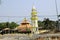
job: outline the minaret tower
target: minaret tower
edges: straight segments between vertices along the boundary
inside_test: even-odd
[[[32,8],[31,19],[32,29],[32,33],[38,33],[38,20],[37,11],[34,5]]]

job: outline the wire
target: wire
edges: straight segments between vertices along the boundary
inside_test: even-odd
[[[0,16],[1,17],[32,17],[30,16]],[[57,15],[38,15],[38,17],[42,17],[46,16],[48,17],[51,16],[49,17],[53,16],[52,17]]]

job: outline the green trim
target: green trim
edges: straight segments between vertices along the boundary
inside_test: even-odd
[[[32,15],[36,15],[38,13],[36,12],[32,12]]]
[[[37,28],[35,27],[30,27],[33,28]]]
[[[31,20],[38,20],[38,17],[32,17]]]

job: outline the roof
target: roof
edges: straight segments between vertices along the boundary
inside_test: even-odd
[[[24,20],[23,19],[22,23],[29,23],[26,19],[25,17]]]
[[[30,23],[26,20],[26,19],[25,17],[21,24],[16,28],[19,29],[24,29],[32,27]]]
[[[5,30],[10,30],[10,28],[4,28],[6,29],[2,29]]]

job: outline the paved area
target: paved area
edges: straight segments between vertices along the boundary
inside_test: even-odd
[[[31,40],[31,38],[26,34],[8,34],[0,36],[0,40]]]
[[[48,37],[55,36],[60,37],[60,33],[58,34],[32,34],[34,35],[30,34],[31,35],[25,34],[10,34],[0,35],[0,40],[33,40],[40,37]]]

